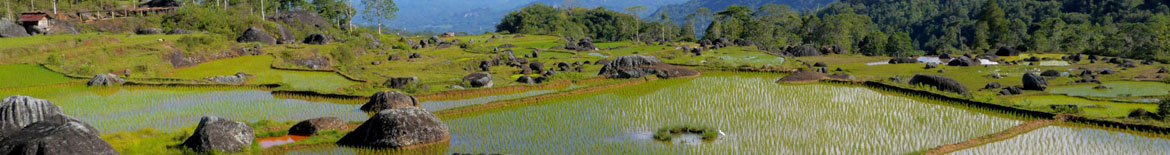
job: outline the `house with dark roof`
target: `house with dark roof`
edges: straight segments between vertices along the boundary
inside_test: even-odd
[[[22,13],[19,19],[19,21],[24,28],[31,34],[42,34],[48,32],[52,26],[50,20],[51,16],[48,16],[46,13],[36,12],[34,13]]]

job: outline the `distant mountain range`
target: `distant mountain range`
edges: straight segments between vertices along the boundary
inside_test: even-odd
[[[464,32],[476,34],[495,31],[495,26],[508,12],[536,3],[558,7],[577,7],[588,8],[603,7],[610,10],[625,12],[626,8],[633,6],[645,6],[647,10],[638,13],[644,17],[658,17],[655,15],[665,12],[670,14],[673,21],[680,21],[688,14],[701,7],[706,7],[714,11],[721,10],[730,5],[743,5],[755,8],[770,3],[790,5],[799,10],[818,8],[836,0],[679,0],[395,0],[400,10],[395,19],[384,21],[388,28],[413,31],[452,32]],[[377,21],[370,21],[360,14],[353,22],[362,25],[376,25]],[[351,0],[350,5],[359,10],[363,9],[360,0]]]

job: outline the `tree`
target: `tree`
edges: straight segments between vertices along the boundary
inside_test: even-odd
[[[1159,101],[1158,106],[1157,113],[1159,116],[1166,117],[1170,116],[1170,98],[1164,98]]]
[[[979,13],[979,23],[985,23],[988,29],[987,29],[989,40],[986,40],[989,45],[996,46],[1004,46],[1001,40],[1005,40],[1009,39],[1008,34],[1010,30],[1008,21],[1005,18],[1005,14],[1004,12],[997,2],[997,0],[989,0],[985,2]]]
[[[636,19],[641,19],[640,15],[639,17],[639,12],[641,12],[647,10],[647,8],[643,6],[631,6],[631,7],[624,8],[626,12],[633,15]],[[635,39],[633,40],[638,41],[640,38],[640,31],[639,31],[641,28],[640,23],[642,22],[638,21],[640,22],[634,22],[634,26],[633,30],[634,30],[633,34],[635,34]]]
[[[710,24],[705,31],[704,40],[712,40],[718,38],[722,36],[722,24],[717,20],[713,20]]]
[[[393,0],[362,0],[364,6],[365,4],[365,10],[363,10],[364,15],[365,14],[374,16],[377,23],[378,29],[378,33],[382,35],[382,30],[384,26],[383,23],[384,20],[390,20],[396,17],[396,12],[399,10]]]
[[[336,26],[341,26],[344,24],[349,24],[353,17],[355,10],[351,7],[346,4],[344,0],[313,0],[312,5],[316,10],[318,14],[329,20],[334,22]]]
[[[880,31],[874,31],[869,34],[863,38],[861,42],[859,42],[859,52],[865,55],[870,56],[875,56],[880,55],[885,53],[884,50],[886,47],[886,42],[888,39],[887,35]]]
[[[281,10],[286,11],[302,9],[309,4],[306,0],[277,0],[278,2],[278,9]]]
[[[886,47],[884,51],[886,52],[888,56],[901,57],[914,55],[913,48],[909,34],[904,32],[900,32],[889,35],[887,42]]]

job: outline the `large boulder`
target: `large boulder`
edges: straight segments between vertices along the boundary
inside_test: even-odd
[[[1037,90],[1042,91],[1046,89],[1048,85],[1048,81],[1042,76],[1032,73],[1027,73],[1022,77],[1023,83],[1023,89],[1026,90]]]
[[[3,18],[5,19],[0,19],[0,38],[19,37],[23,37],[28,36],[30,35],[28,31],[22,26],[17,24],[14,23],[16,22],[9,20],[11,19]]]
[[[943,76],[933,75],[917,74],[908,82],[912,85],[926,85],[935,87],[937,90],[944,91],[952,92],[961,94],[965,94],[969,92],[965,86],[961,83],[953,79]]]
[[[400,92],[394,91],[382,91],[376,93],[370,97],[369,101],[360,107],[361,110],[367,112],[376,112],[387,109],[394,109],[410,107],[415,107],[419,106],[419,101],[415,97],[404,94]]]
[[[463,79],[463,81],[472,87],[491,87],[493,84],[492,80],[492,76],[489,73],[485,72],[478,72],[467,75]]]
[[[965,56],[960,56],[960,57],[952,59],[948,64],[948,66],[977,66],[981,64],[981,62],[972,58]]]
[[[295,31],[309,31],[311,32],[333,27],[335,25],[331,22],[329,20],[322,17],[315,12],[311,11],[305,11],[299,10],[297,11],[281,11],[277,14],[273,14],[268,17],[267,16],[267,20],[277,22],[278,24],[282,24]]]
[[[98,136],[100,132],[88,124],[64,114],[61,108],[46,100],[17,95],[4,98],[0,103],[0,154],[117,154],[112,147]]]
[[[16,132],[27,126],[36,122],[42,121],[48,118],[59,115],[64,115],[60,107],[57,106],[46,100],[34,98],[26,96],[21,96],[17,95],[4,98],[0,104],[0,139],[11,133]]]
[[[125,80],[121,78],[117,77],[117,75],[110,73],[106,73],[104,74],[100,74],[96,75],[87,82],[88,87],[89,86],[105,86],[120,85],[126,82],[125,81]]]
[[[1046,70],[1040,74],[1041,76],[1052,77],[1056,77],[1061,75],[1062,74],[1058,71],[1054,70]]]
[[[334,117],[319,117],[321,118],[316,118],[302,121],[294,125],[288,129],[288,134],[293,135],[311,136],[316,134],[321,131],[332,130],[342,130],[346,128],[346,122],[340,118]]]
[[[580,39],[577,43],[577,50],[580,51],[595,51],[600,49],[594,45],[593,40],[592,38],[587,37]]]
[[[340,139],[337,144],[342,146],[376,148],[400,148],[425,145],[448,141],[450,137],[449,129],[440,119],[433,114],[423,109],[416,107],[406,107],[408,108],[390,109],[384,110],[379,112],[357,128]]]
[[[157,28],[140,28],[135,31],[136,34],[140,35],[144,35],[161,34],[165,32],[161,29]]]
[[[216,76],[207,78],[205,79],[213,83],[224,84],[234,84],[238,85],[241,84],[245,84],[247,79],[253,76],[248,74],[240,72],[233,75]]]
[[[276,38],[275,38],[263,30],[259,28],[255,27],[250,27],[239,37],[235,40],[242,43],[253,42],[258,42],[271,45],[272,44],[276,44]]]
[[[321,34],[312,34],[303,39],[302,43],[308,44],[312,44],[319,45],[327,44],[330,42],[329,37],[326,36]]]
[[[534,72],[532,73],[542,73],[544,72],[544,68],[543,63],[536,61],[530,62],[528,68]]]
[[[1022,86],[1011,86],[1002,88],[998,95],[1015,95],[1022,94]]]
[[[406,86],[410,85],[410,84],[419,82],[419,79],[416,77],[393,77],[386,80],[386,81],[383,85],[389,88],[400,89],[406,88]]]
[[[538,82],[535,78],[525,75],[520,77],[514,82],[516,82],[526,84],[537,84]]]
[[[605,65],[598,74],[599,75],[609,78],[639,78],[648,75],[654,74],[661,78],[668,78],[694,76],[699,75],[699,72],[689,68],[675,66],[659,61],[656,57],[640,55],[629,55],[619,57]]]
[[[64,34],[76,34],[80,33],[80,32],[76,26],[74,26],[71,22],[64,20],[52,19],[50,20],[51,26],[51,27],[45,34],[51,35]]]
[[[251,126],[242,122],[238,122],[213,116],[203,116],[193,134],[184,141],[181,145],[196,152],[237,152],[251,146],[255,139],[255,135]]]
[[[786,49],[786,54],[789,55],[797,57],[812,56],[819,56],[822,54],[810,45],[805,45],[801,46],[798,46]]]
[[[293,32],[285,26],[282,24],[276,24],[277,31],[279,37],[277,41],[278,44],[290,44],[295,43],[297,42],[297,38]]]
[[[1002,84],[1001,84],[997,82],[989,82],[989,83],[985,85],[984,89],[985,89],[989,90],[1002,88]]]
[[[1019,51],[1012,47],[1003,46],[998,49],[995,54],[997,56],[1019,56],[1020,52]]]

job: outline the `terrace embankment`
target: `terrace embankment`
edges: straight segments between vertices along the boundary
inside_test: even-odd
[[[1070,115],[1058,115],[1051,119],[1035,120],[1018,125],[1000,132],[995,133],[971,139],[957,143],[944,145],[932,148],[925,152],[924,155],[938,155],[945,154],[960,150],[971,148],[985,144],[998,141],[1006,140],[1037,129],[1047,127],[1056,123],[1063,122],[1069,119]]]

